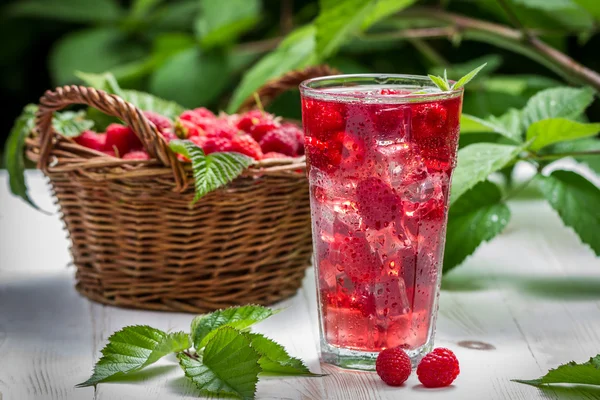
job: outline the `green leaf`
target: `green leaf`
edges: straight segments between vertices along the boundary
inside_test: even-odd
[[[7,15],[15,17],[31,17],[81,23],[86,23],[113,22],[119,19],[123,15],[123,11],[120,7],[118,2],[114,0],[20,0],[9,5],[4,11]]]
[[[541,91],[532,97],[522,111],[525,130],[533,123],[544,119],[557,118],[575,119],[582,115],[586,109],[592,102],[594,98],[594,90],[590,88],[584,88],[580,89],[565,87],[559,87]]]
[[[536,151],[544,147],[555,143],[587,137],[593,136],[600,131],[600,123],[581,123],[562,118],[552,118],[535,122],[529,126],[526,135],[528,141],[533,140],[530,149]]]
[[[583,177],[572,171],[555,170],[548,176],[537,175],[535,179],[536,183],[546,199],[558,213],[564,224],[573,228],[583,242],[590,246],[596,255],[600,255],[600,235],[598,235],[598,226],[600,226],[600,189]]]
[[[324,59],[335,54],[337,51],[351,36],[360,31],[365,19],[373,12],[375,1],[371,0],[319,0],[320,12],[315,21],[316,33],[316,53],[320,59]]]
[[[430,79],[440,90],[445,91],[450,91],[451,89],[448,82],[441,77],[432,75],[427,75]]]
[[[117,81],[111,73],[95,74],[78,72],[77,76],[90,86],[106,91],[108,93],[117,95],[144,111],[152,111],[165,116],[173,120],[177,118],[186,108],[172,101],[165,100],[148,93],[133,90],[121,89]]]
[[[104,28],[97,28],[74,32],[65,36],[54,45],[50,55],[50,72],[55,84],[63,84],[75,82],[74,71],[83,71],[93,73],[102,73],[124,64],[138,60],[146,55],[146,49],[141,45],[130,39],[122,32],[116,28],[108,27]]]
[[[467,74],[459,79],[452,87],[453,90],[455,90],[463,87],[473,79],[487,64],[488,63],[484,63]]]
[[[490,117],[487,119],[483,119],[467,114],[462,114],[460,129],[461,134],[493,132],[502,135],[515,142],[519,143],[521,142],[520,121],[520,116],[517,110],[512,109],[510,112],[498,118]],[[516,127],[513,121],[516,117]]]
[[[362,25],[362,29],[365,30],[375,23],[385,18],[402,10],[415,3],[415,0],[378,0],[375,4],[371,11],[364,20]]]
[[[318,376],[320,375],[311,373],[307,366],[300,359],[290,356],[287,352],[284,347],[272,340],[260,334],[254,333],[246,333],[246,337],[251,341],[251,345],[254,350],[260,354],[259,364],[263,372],[278,374],[293,375],[301,375]]]
[[[195,182],[195,195],[193,203],[197,202],[204,195],[221,187],[232,181],[236,178],[249,166],[255,161],[251,158],[236,152],[222,152],[205,155],[202,149],[190,141],[186,140],[171,140],[170,145],[171,149],[176,152],[183,155],[192,161],[192,165]]]
[[[453,175],[451,189],[451,205],[462,195],[476,184],[487,179],[490,174],[501,169],[516,159],[523,147],[507,145],[487,143],[475,143],[459,150],[457,166]]]
[[[317,58],[314,53],[315,45],[315,29],[313,25],[308,25],[293,32],[280,44],[276,50],[269,53],[253,66],[244,76],[241,82],[234,92],[227,109],[228,113],[235,113],[244,100],[250,96],[268,80],[278,77],[291,70],[302,68],[317,63]]]
[[[216,100],[230,82],[227,60],[223,54],[217,53],[206,53],[197,48],[192,48],[180,52],[165,61],[152,75],[150,81],[150,91],[159,96],[173,100],[189,108],[197,107],[202,104],[206,105]]]
[[[197,317],[192,321],[191,330],[192,339],[195,347],[198,350],[204,347],[210,339],[212,331],[214,333],[216,329],[225,326],[231,327],[237,329],[244,329],[273,315],[275,312],[268,308],[257,305],[247,305],[245,306],[233,307],[215,311],[206,315]]]
[[[173,120],[177,118],[185,109],[184,107],[172,101],[165,100],[148,93],[132,90],[123,90],[122,97],[125,100],[133,104],[142,110],[147,111],[152,111],[167,117]]]
[[[192,30],[195,21],[201,5],[199,0],[181,0],[176,2],[170,1],[156,9],[148,18],[153,22],[152,30],[171,31]]]
[[[600,3],[596,0],[572,0],[576,3],[581,7],[591,14],[597,21],[600,21]]]
[[[55,131],[66,137],[78,137],[83,131],[91,129],[94,125],[93,121],[88,120],[85,111],[82,110],[77,112],[71,111],[65,111],[61,113],[55,113],[52,123]]]
[[[585,138],[582,139],[558,143],[549,147],[542,149],[539,154],[556,154],[573,153],[590,152],[594,151],[598,153],[595,154],[582,154],[573,157],[578,161],[585,164],[597,173],[600,174],[600,139],[596,138]]]
[[[219,329],[208,343],[203,353],[202,360],[196,360],[183,353],[178,354],[180,365],[186,375],[204,394],[215,395],[227,394],[242,399],[253,399],[259,374],[261,370],[259,363],[260,355],[251,347],[249,339],[242,333],[232,328],[224,326]]]
[[[34,128],[35,124],[35,114],[37,110],[37,106],[29,103],[23,110],[19,117],[16,119],[5,144],[4,155],[5,164],[9,175],[9,185],[11,192],[15,195],[20,197],[33,207],[38,209],[29,196],[24,174],[25,168],[25,158],[24,154],[25,140]]]
[[[80,71],[76,71],[74,74],[86,84],[90,86],[104,91],[110,94],[116,94],[122,97],[122,90],[113,74],[108,72],[99,74],[89,73],[84,72]]]
[[[555,369],[551,369],[547,374],[537,379],[531,380],[514,380],[512,381],[539,387],[543,385],[559,383],[579,384],[590,385],[600,385],[600,353],[586,362],[578,364],[573,361],[566,364],[561,365]]]
[[[201,43],[204,48],[210,48],[234,42],[240,36],[244,33],[250,30],[259,22],[261,13],[261,4],[260,0],[231,0],[225,1],[201,0],[201,12],[196,22],[196,31]]]
[[[513,0],[516,4],[520,4],[530,8],[552,11],[561,10],[574,7],[572,0]]]
[[[157,5],[164,0],[134,0],[130,11],[130,15],[135,19],[141,19],[148,15]]]
[[[167,333],[148,326],[128,326],[115,333],[109,338],[108,343],[102,350],[102,356],[95,366],[92,376],[86,381],[76,386],[82,387],[95,385],[109,378],[119,378],[131,372],[139,370],[155,362],[169,353],[174,353],[189,349],[191,345],[189,335],[183,332]]]
[[[449,213],[444,254],[443,272],[446,273],[463,262],[466,258],[474,252],[480,244],[493,238],[505,229],[510,217],[510,210],[501,200],[501,192],[496,185],[488,181],[484,181],[479,183],[462,195],[452,206]]]

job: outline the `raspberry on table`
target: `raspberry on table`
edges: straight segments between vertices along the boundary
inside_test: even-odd
[[[250,135],[246,134],[240,134],[232,138],[231,145],[231,151],[237,152],[246,155],[255,159],[255,160],[259,160],[263,158],[263,153],[260,146]]]
[[[403,349],[397,347],[383,350],[379,354],[376,361],[376,372],[385,383],[391,386],[400,386],[407,380],[411,373],[412,367],[410,358]]]
[[[459,363],[454,353],[450,350],[446,348],[436,348],[422,359],[418,366],[417,371],[418,379],[425,387],[432,388],[449,386],[456,378],[460,372]]]

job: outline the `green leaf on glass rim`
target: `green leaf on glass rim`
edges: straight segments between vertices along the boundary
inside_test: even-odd
[[[5,144],[4,154],[4,158],[7,170],[9,174],[9,185],[11,192],[15,195],[20,197],[33,207],[39,209],[29,196],[24,174],[25,168],[25,156],[24,154],[25,140],[35,127],[35,114],[37,110],[37,106],[33,104],[26,105],[21,114],[16,119]]]
[[[479,182],[486,180],[490,174],[503,168],[515,160],[517,156],[522,150],[522,146],[517,146],[488,143],[475,143],[459,150],[457,165],[452,179],[450,203],[452,204],[468,190],[474,186]]]
[[[572,228],[584,243],[588,244],[596,255],[600,255],[600,235],[598,235],[598,226],[600,226],[600,189],[580,175],[571,171],[555,170],[548,176],[537,175],[534,179],[545,198],[558,213],[564,224]]]
[[[183,332],[169,333],[147,326],[128,326],[115,333],[108,339],[108,343],[102,350],[102,356],[95,366],[92,376],[86,381],[76,386],[79,387],[93,386],[109,378],[118,378],[130,373],[141,369],[157,361],[164,356],[171,353],[175,353],[189,349],[191,345],[189,335]]]
[[[278,312],[266,307],[255,305],[246,305],[244,306],[233,307],[212,312],[206,315],[195,317],[191,325],[191,334],[194,347],[198,350],[203,348],[211,338],[211,334],[217,329],[223,326],[227,326],[237,329],[244,329],[273,315]]]
[[[244,74],[241,82],[237,87],[234,92],[227,108],[228,113],[235,113],[245,99],[249,97],[266,82],[271,79],[278,77],[291,70],[297,69],[316,64],[318,59],[314,53],[315,45],[315,28],[311,25],[307,25],[296,30],[287,36],[274,51],[270,52],[266,55]]]
[[[219,152],[206,155],[200,147],[196,146],[193,142],[186,140],[172,140],[169,144],[172,150],[179,154],[181,154],[191,160],[195,184],[195,196],[192,204],[208,193],[222,187],[236,178],[249,166],[254,163],[253,159],[240,153],[232,152]]]
[[[445,91],[450,91],[451,89],[449,84],[448,81],[441,77],[432,75],[427,75],[430,79],[440,90]]]
[[[526,133],[527,140],[533,140],[529,148],[535,151],[552,144],[560,142],[594,136],[600,131],[600,123],[582,123],[562,118],[552,118],[535,122],[530,125]]]
[[[581,116],[592,102],[594,98],[594,90],[590,88],[580,88],[558,87],[544,90],[539,92],[529,99],[522,112],[524,128],[526,129],[535,122],[542,120],[553,118],[575,119]]]
[[[201,10],[195,24],[195,29],[198,37],[203,48],[210,48],[234,42],[236,38],[254,27],[260,21],[261,11],[261,4],[260,0],[230,0],[226,1],[204,0],[200,0]]]
[[[180,365],[186,375],[203,394],[216,395],[226,394],[243,399],[253,399],[255,394],[258,375],[262,370],[259,364],[260,356],[251,346],[250,340],[244,334],[230,327],[224,326],[217,330],[206,346],[202,355],[202,360],[196,360],[183,353],[178,354]]]
[[[447,73],[451,76],[463,76],[475,69],[485,63],[487,67],[476,76],[481,77],[487,77],[498,69],[502,65],[503,61],[502,57],[497,54],[491,54],[469,60],[463,63],[453,64],[447,67]],[[446,67],[439,66],[430,67],[430,73],[434,75],[442,75]],[[493,77],[488,78],[493,80]]]
[[[577,363],[573,361],[559,366],[555,369],[550,369],[547,374],[537,379],[529,380],[523,380],[515,379],[512,381],[539,387],[550,384],[559,384],[563,383],[568,384],[600,385],[600,353],[584,363]]]
[[[303,361],[288,354],[284,347],[272,340],[260,334],[254,333],[246,333],[246,337],[251,341],[251,347],[260,354],[259,364],[263,372],[287,375],[298,375],[321,376],[318,374],[313,374],[303,362]]]
[[[452,86],[452,90],[455,90],[463,87],[473,79],[487,64],[488,63],[485,63],[471,71],[467,74],[462,77]]]
[[[493,238],[505,228],[510,218],[510,209],[502,202],[502,196],[498,186],[488,181],[484,181],[477,184],[461,196],[452,206],[449,211],[443,267],[443,272],[446,273],[463,262],[466,258],[474,252],[480,244]]]
[[[484,133],[488,132],[500,134],[514,142],[518,143],[522,142],[520,135],[520,120],[518,111],[513,109],[510,114],[506,114],[501,117],[488,117],[488,119],[483,119],[467,114],[461,114],[460,131],[461,134],[477,133]],[[517,118],[515,126],[511,120],[515,114],[511,113],[515,110]]]

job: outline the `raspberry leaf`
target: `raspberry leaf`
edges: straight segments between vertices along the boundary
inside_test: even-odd
[[[487,64],[488,63],[484,63],[467,74],[459,79],[452,87],[452,91],[463,87],[475,77]],[[446,79],[446,83],[448,82]]]
[[[564,224],[573,228],[583,242],[590,246],[596,255],[600,255],[600,237],[597,230],[600,225],[600,189],[580,175],[571,171],[555,170],[548,176],[537,175],[535,181],[545,198],[558,213]]]
[[[449,213],[444,255],[443,272],[445,273],[462,263],[465,259],[475,251],[480,244],[493,238],[505,229],[510,217],[510,210],[501,200],[501,192],[496,185],[488,181],[484,181],[479,183],[462,195],[452,206]]]
[[[4,157],[7,170],[9,174],[9,185],[11,192],[15,195],[20,197],[33,207],[39,209],[37,205],[31,200],[29,196],[24,174],[25,168],[25,158],[24,153],[25,139],[32,131],[35,125],[35,113],[37,110],[37,105],[29,104],[23,110],[20,116],[16,119],[7,139],[5,146]]]
[[[488,143],[475,143],[459,150],[458,155],[457,167],[453,175],[451,190],[451,197],[450,201],[452,205],[453,203],[468,190],[474,186],[479,182],[484,181],[490,174],[503,168],[516,159],[517,155],[521,152],[524,146],[518,146]]]
[[[538,387],[543,387],[549,384],[567,383],[571,384],[600,385],[600,353],[594,357],[590,358],[587,362],[579,364],[573,361],[559,366],[555,369],[551,369],[547,374],[537,379],[529,380],[522,380],[516,379],[512,381],[516,382],[526,384]]]
[[[538,153],[543,155],[548,154],[580,153],[582,154],[573,157],[578,161],[586,165],[600,175],[600,156],[597,154],[586,154],[586,152],[596,151],[600,152],[600,139],[596,137],[590,137],[581,139],[562,142],[552,145],[543,149]]]
[[[237,329],[244,329],[269,317],[278,312],[266,307],[255,305],[247,305],[245,306],[233,307],[222,310],[218,310],[208,314],[194,318],[191,325],[191,334],[194,347],[198,350],[204,347],[215,333],[218,328],[225,326],[231,327]]]
[[[500,134],[514,142],[518,143],[522,142],[520,127],[520,116],[518,110],[511,109],[507,114],[500,117],[489,117],[485,119],[480,118],[467,114],[461,114],[460,133],[462,134],[477,133],[484,133],[488,132]],[[516,125],[512,122],[515,116],[514,112],[516,112]]]
[[[249,166],[253,163],[253,159],[239,153],[231,152],[223,152],[206,155],[202,149],[189,140],[171,140],[170,145],[171,149],[177,153],[181,154],[191,160],[195,182],[196,195],[193,200],[192,204],[208,193],[222,187],[236,178]]]
[[[211,1],[200,1],[200,12],[195,24],[196,34],[203,48],[208,49],[236,42],[236,38],[253,28],[260,21],[261,11],[261,4],[260,0],[245,0]]]
[[[55,113],[52,123],[55,131],[66,137],[75,137],[80,136],[83,131],[91,129],[94,125],[93,121],[86,119],[87,115],[85,111],[82,110],[77,112],[67,111],[60,113]]]
[[[543,90],[539,92],[529,99],[522,111],[524,128],[526,129],[535,122],[546,119],[555,118],[575,119],[581,116],[585,110],[593,101],[595,91],[590,88],[581,88],[560,87]]]
[[[587,137],[594,136],[600,131],[600,123],[582,123],[562,118],[552,118],[535,122],[529,126],[526,135],[527,140],[532,140],[532,144],[530,145],[530,149],[536,151],[544,147],[555,143]]]
[[[183,332],[169,333],[147,326],[128,326],[115,333],[109,338],[108,343],[102,350],[102,356],[95,366],[92,376],[86,381],[77,385],[77,387],[83,387],[95,385],[110,378],[118,378],[130,373],[141,369],[157,361],[164,356],[170,353],[175,353],[186,350],[191,347],[189,335]]]
[[[260,334],[254,333],[247,333],[246,336],[251,342],[252,348],[260,354],[259,364],[263,372],[287,375],[299,375],[322,376],[317,374],[313,374],[304,363],[300,359],[290,356],[287,352],[284,347],[272,340]]]
[[[260,355],[251,347],[251,343],[245,334],[227,326],[223,326],[217,330],[215,334],[206,345],[201,360],[194,359],[183,353],[178,354],[180,365],[186,375],[204,394],[217,395],[227,394],[242,399],[253,399],[258,381],[258,374],[262,371],[259,363]]]

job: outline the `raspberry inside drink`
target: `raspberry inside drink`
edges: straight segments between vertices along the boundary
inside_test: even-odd
[[[323,357],[325,361],[344,366],[364,369],[364,364],[355,360],[357,355],[372,353],[398,346],[417,356],[431,344],[436,315],[446,226],[450,180],[456,160],[462,92],[436,92],[431,88],[427,94],[414,94],[430,84],[426,77],[385,77],[394,84],[379,84],[385,80],[367,76],[342,76],[316,79],[301,85],[306,154],[309,167],[315,266],[320,307]]]

